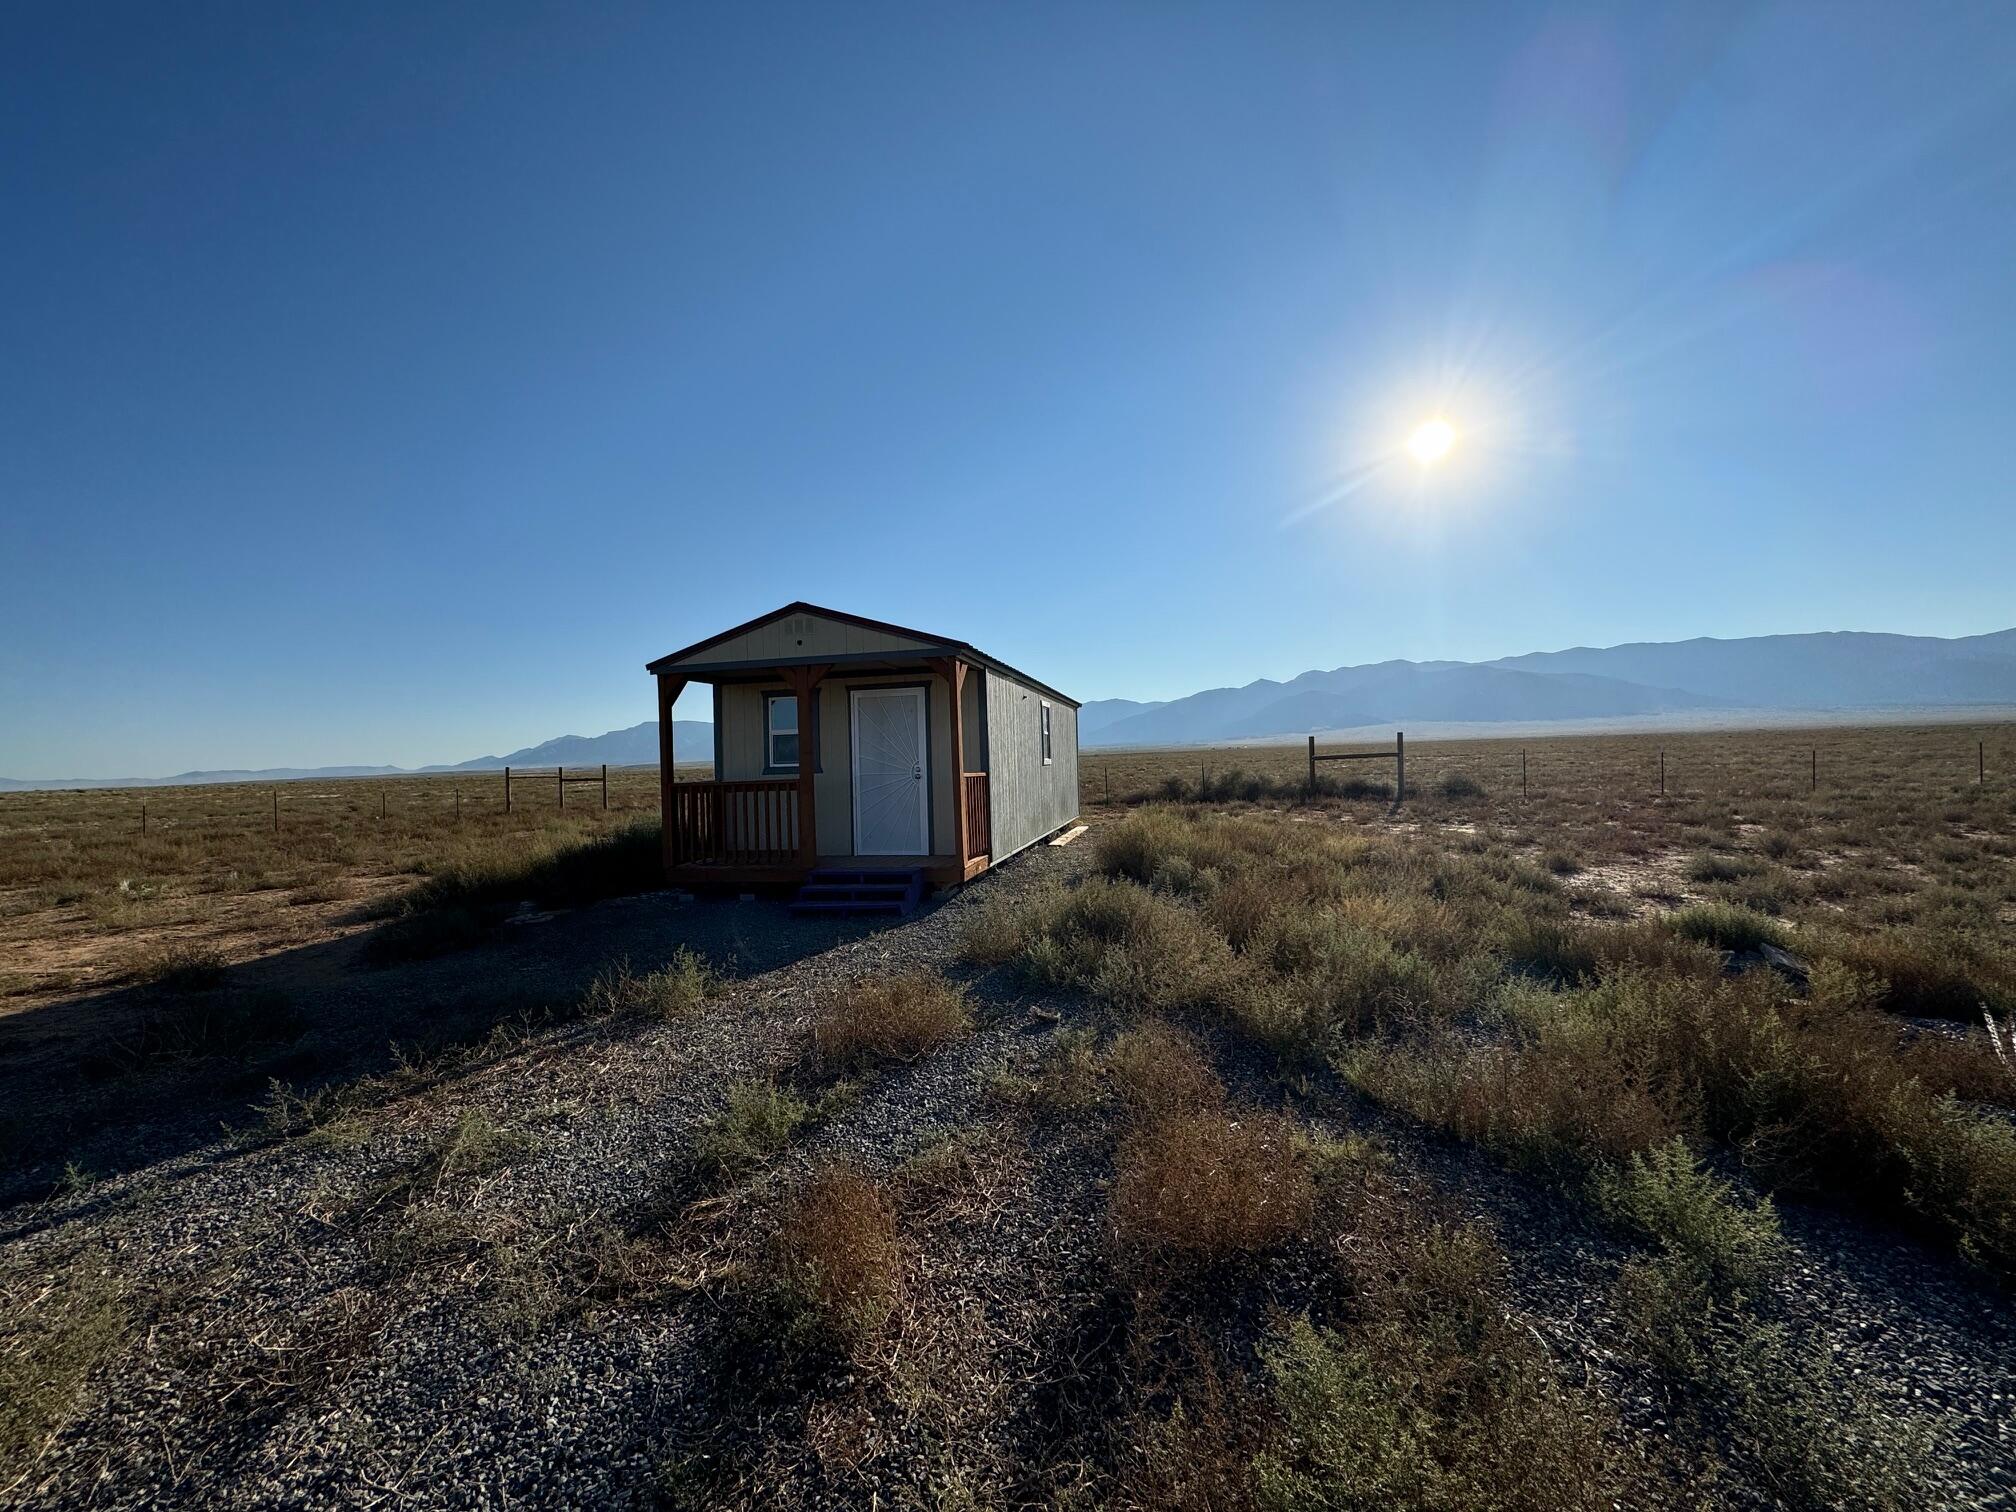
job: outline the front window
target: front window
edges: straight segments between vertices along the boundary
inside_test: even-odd
[[[800,763],[800,748],[798,703],[796,697],[788,694],[773,694],[766,697],[766,769],[772,771],[796,771]]]
[[[1052,705],[1046,700],[1041,703],[1041,762],[1046,765],[1051,764],[1053,760],[1052,727]]]

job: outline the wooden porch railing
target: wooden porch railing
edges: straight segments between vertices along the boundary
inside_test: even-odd
[[[967,860],[989,855],[991,851],[991,821],[989,801],[989,779],[987,773],[964,772],[963,776],[967,830]]]
[[[672,864],[709,864],[751,866],[785,866],[798,862],[799,790],[794,779],[678,782],[671,786],[673,817]]]

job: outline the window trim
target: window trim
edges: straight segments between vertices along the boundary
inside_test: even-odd
[[[1052,727],[1052,705],[1050,700],[1044,698],[1040,703],[1039,730],[1039,740],[1042,766],[1051,766],[1054,762],[1054,745]]]
[[[795,728],[779,732],[773,724],[773,705],[780,700],[798,700],[794,691],[767,691],[763,696],[762,728],[764,745],[764,775],[797,775],[803,770],[805,712],[802,706],[795,709]],[[778,734],[789,734],[798,738],[798,761],[788,764],[780,764],[775,759],[774,740]]]

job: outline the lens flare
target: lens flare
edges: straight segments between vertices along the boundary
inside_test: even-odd
[[[1422,467],[1433,466],[1448,456],[1456,444],[1457,433],[1453,425],[1444,418],[1438,416],[1425,421],[1415,428],[1406,443],[1407,450]]]

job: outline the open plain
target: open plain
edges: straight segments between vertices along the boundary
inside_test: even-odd
[[[1396,809],[1389,762],[1327,765],[1312,795],[1302,748],[1086,753],[1081,839],[1031,851],[907,920],[793,920],[772,900],[686,899],[658,883],[655,773],[611,773],[611,796],[524,781],[507,816],[492,776],[0,797],[0,1110],[0,1503],[69,1506],[513,1505],[1274,1507],[2009,1506],[2016,1490],[2016,823],[2016,728],[1951,726],[1418,744]]]

